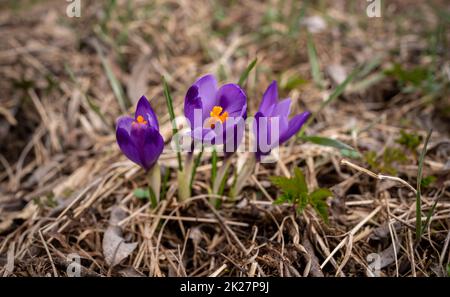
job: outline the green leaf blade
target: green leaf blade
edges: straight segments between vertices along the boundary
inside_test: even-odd
[[[173,105],[173,100],[169,90],[169,87],[166,80],[164,76],[162,77],[163,85],[163,90],[164,96],[166,100],[166,104],[169,112],[171,123],[172,121],[172,127],[173,135],[177,135],[178,131],[178,129],[175,120],[175,115]],[[176,141],[177,156],[178,166],[180,171],[184,170],[183,169],[181,155],[178,141]]]
[[[421,186],[422,180],[423,162],[426,154],[427,148],[428,143],[432,133],[432,129],[428,132],[419,160],[418,169],[417,182],[416,205],[416,241],[417,243],[420,239],[422,235],[422,220],[421,199]],[[431,212],[430,215],[431,217]]]
[[[319,188],[311,193],[310,196],[311,205],[327,224],[329,223],[328,206],[326,199],[331,196],[333,196],[332,192],[330,190],[323,188]]]
[[[349,145],[348,145],[336,139],[335,139],[324,137],[313,135],[309,135],[311,136],[301,136],[302,140],[312,142],[312,143],[324,146],[333,147],[342,150],[348,150],[352,151],[356,150]]]
[[[342,155],[356,159],[360,158],[361,156],[359,152],[349,145],[336,139],[329,138],[320,136],[312,135],[308,136],[304,135],[300,137],[303,141],[307,141],[316,144],[324,146],[331,147],[338,149]]]
[[[241,86],[242,87],[245,83],[247,79],[249,74],[256,65],[257,63],[257,58],[255,58],[247,67],[241,75],[238,82],[239,86]]]
[[[307,196],[308,192],[308,186],[307,186],[305,177],[301,169],[297,167],[294,170],[295,177],[294,175],[295,181],[294,179],[296,186],[297,184],[298,190],[300,195]]]
[[[307,34],[307,49],[309,60],[309,62],[311,66],[311,74],[316,85],[322,90],[324,86],[324,82],[320,68],[319,60],[317,54],[317,53],[311,34]]]

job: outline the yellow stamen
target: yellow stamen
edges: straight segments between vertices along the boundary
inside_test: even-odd
[[[139,115],[136,120],[137,120],[137,123],[142,124],[147,124],[147,122],[144,118],[143,116]]]
[[[215,123],[219,121],[223,124],[226,120],[228,116],[228,112],[226,112],[226,111],[222,113],[223,109],[221,106],[214,106],[211,112],[210,111],[210,116],[209,125],[213,128],[215,127]]]

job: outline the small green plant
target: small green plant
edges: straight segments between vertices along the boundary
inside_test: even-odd
[[[320,188],[313,191],[309,192],[303,172],[299,168],[295,168],[293,177],[289,178],[280,176],[275,176],[270,178],[271,182],[281,190],[282,195],[275,200],[274,204],[290,203],[296,210],[299,215],[306,208],[308,204],[312,206],[316,212],[320,215],[327,224],[329,223],[328,214],[328,206],[325,200],[332,195],[331,191],[324,188]]]
[[[406,156],[400,149],[391,147],[387,147],[384,152],[383,155],[383,161],[385,168],[386,171],[393,174],[396,174],[396,170],[393,166],[393,163],[396,162],[402,164],[406,162],[407,161],[407,157]]]
[[[426,79],[428,75],[428,69],[424,67],[420,67],[420,66],[409,69],[405,69],[400,63],[396,63],[392,68],[385,70],[385,74],[393,77],[399,81],[403,85],[411,84],[416,87],[419,87]]]
[[[421,187],[423,188],[427,188],[433,184],[434,184],[434,183],[437,179],[437,177],[432,175],[425,177],[421,180]]]
[[[58,206],[58,202],[55,199],[54,195],[52,194],[47,194],[46,196],[38,197],[34,198],[33,200],[35,204],[42,208],[45,207],[56,208],[54,207]]]
[[[150,192],[148,188],[136,188],[134,191],[134,196],[139,199],[144,200],[150,200]]]
[[[401,129],[400,134],[400,135],[396,142],[404,146],[408,149],[414,152],[416,151],[422,140],[422,138],[420,135],[413,133],[408,133]]]
[[[140,200],[149,201],[152,203],[152,207],[155,208],[157,205],[157,198],[155,193],[151,187],[146,187],[148,188],[138,188],[134,190],[134,196]]]
[[[407,161],[407,157],[400,149],[393,147],[386,147],[382,155],[378,157],[375,151],[370,151],[364,154],[364,158],[366,162],[370,167],[374,171],[381,172],[393,175],[397,175],[397,171],[395,168],[394,163],[403,164]]]
[[[364,156],[365,162],[369,165],[371,169],[378,169],[379,166],[377,160],[377,155],[375,151],[369,151],[364,154]]]
[[[280,81],[280,87],[284,90],[290,91],[295,89],[307,83],[308,81],[304,78],[298,74],[294,74]]]

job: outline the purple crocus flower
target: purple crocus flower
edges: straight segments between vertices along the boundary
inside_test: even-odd
[[[234,152],[242,138],[243,134],[247,108],[247,98],[244,92],[237,84],[229,83],[218,88],[216,78],[212,75],[205,75],[197,80],[188,90],[185,98],[184,111],[186,118],[189,120],[193,138],[199,140],[213,144],[225,144],[225,152]]]
[[[256,156],[257,160],[261,160],[261,156],[268,155],[273,148],[285,142],[299,131],[310,115],[308,111],[294,116],[290,121],[288,118],[290,112],[291,102],[290,98],[278,101],[278,91],[277,82],[273,81],[266,90],[264,94],[257,113],[255,114],[255,118],[253,130],[256,142]],[[275,119],[279,120],[278,121],[277,125],[272,123]],[[272,131],[272,129],[277,129],[276,131]]]
[[[164,147],[164,142],[159,130],[157,118],[149,102],[145,96],[142,96],[138,102],[134,118],[127,116],[120,117],[117,121],[116,136],[117,142],[121,150],[130,160],[144,168],[147,172],[153,166],[162,152]]]

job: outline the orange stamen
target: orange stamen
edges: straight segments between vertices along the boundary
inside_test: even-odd
[[[228,112],[226,112],[226,111],[222,113],[223,109],[221,106],[214,106],[211,112],[210,111],[210,116],[209,125],[213,128],[215,127],[215,123],[219,121],[222,123],[224,123],[228,117]]]
[[[142,124],[147,124],[147,122],[144,118],[143,116],[139,115],[136,120],[137,120],[137,123]]]

